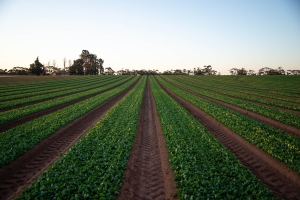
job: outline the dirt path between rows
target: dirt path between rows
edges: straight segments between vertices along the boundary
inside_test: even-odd
[[[176,84],[172,83],[165,79],[164,80],[173,85],[181,89],[194,95],[207,100],[215,103],[228,108],[242,114],[252,118],[256,120],[264,123],[268,125],[272,126],[285,132],[293,135],[299,138],[300,138],[300,129],[297,128],[274,120],[264,116],[245,109],[238,107],[228,103],[223,102],[219,100],[214,99],[200,94],[182,87]]]
[[[103,117],[108,110],[122,99],[130,90],[134,88],[141,78],[128,88],[104,103],[91,111],[70,123],[47,138],[11,163],[0,169],[0,199],[11,199],[17,196],[44,171],[50,166],[61,156],[79,139],[101,118]]]
[[[282,163],[276,160],[271,156],[263,151],[259,149],[254,145],[250,143],[243,138],[232,131],[209,115],[198,108],[189,102],[178,96],[174,93],[168,89],[157,80],[161,87],[173,98],[177,101],[214,135],[221,143],[233,153],[242,164],[249,168],[256,177],[261,180],[264,185],[271,189],[276,197],[282,199],[300,199],[300,175],[295,171],[289,168]]]
[[[122,200],[137,199],[149,200],[156,199],[177,199],[173,172],[168,161],[168,156],[167,149],[165,145],[165,139],[164,139],[155,104],[151,91],[149,80],[148,77],[146,88],[144,95],[144,101],[140,113],[137,133],[128,164],[128,166],[125,172],[125,178],[123,181],[122,187],[119,194],[118,199]]]
[[[82,101],[95,96],[103,93],[113,89],[122,85],[126,82],[130,81],[132,79],[128,79],[128,80],[117,85],[111,88],[106,89],[100,92],[95,93],[81,98],[76,100],[71,101],[68,103],[63,104],[46,109],[29,115],[22,117],[12,121],[6,123],[2,125],[0,125],[0,134],[10,129],[25,123],[27,122],[43,116],[54,112]]]

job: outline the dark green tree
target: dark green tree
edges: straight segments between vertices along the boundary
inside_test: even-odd
[[[69,68],[69,71],[70,75],[84,75],[84,66],[83,68],[84,61],[81,59],[76,59],[78,60],[74,60],[73,65],[72,64]]]
[[[30,66],[29,70],[32,74],[36,74],[38,77],[42,72],[43,74],[43,68],[44,66],[39,62],[39,58],[37,57],[35,61],[33,62],[35,63],[30,64]]]

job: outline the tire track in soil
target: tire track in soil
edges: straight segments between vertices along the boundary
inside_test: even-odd
[[[228,108],[239,113],[247,116],[261,122],[281,130],[285,132],[300,138],[300,129],[280,122],[264,116],[245,109],[238,107],[228,103],[223,102],[219,100],[214,99],[200,94],[190,90],[184,88],[176,84],[170,82],[162,77],[165,81],[175,86],[176,87],[181,89],[187,92],[199,97]]]
[[[41,142],[9,164],[0,169],[0,199],[12,199],[21,194],[22,190],[29,186],[37,177],[50,166],[54,164],[56,160],[60,157],[79,139],[98,121],[102,118],[109,109],[117,103],[132,89],[137,85],[141,78],[140,78],[128,88],[118,94],[96,108],[70,123]]]
[[[140,113],[137,133],[133,147],[131,151],[130,158],[128,162],[128,166],[125,172],[125,176],[118,198],[119,200],[138,199],[163,199],[177,199],[175,186],[174,175],[169,165],[167,149],[165,145],[165,140],[162,133],[160,124],[153,96],[152,95],[149,81],[149,77],[147,77],[147,83],[144,95],[144,101]]]
[[[254,145],[250,143],[236,133],[232,131],[209,115],[198,108],[189,102],[178,96],[167,88],[161,83],[157,80],[160,86],[173,98],[177,101],[191,114],[202,124],[228,149],[234,154],[240,162],[244,165],[267,187],[271,189],[276,197],[280,199],[300,199],[300,176],[297,172],[278,161],[271,156],[265,152],[259,149]]]
[[[125,82],[123,82],[111,88],[106,89],[100,92],[95,93],[87,96],[85,96],[76,100],[70,101],[69,103],[65,103],[60,105],[49,108],[35,113],[31,114],[25,116],[12,121],[10,121],[4,124],[0,125],[0,134],[8,130],[25,123],[35,119],[51,113],[67,107],[82,101],[95,96],[103,93],[113,89],[120,86],[124,84]],[[131,80],[132,78],[125,81],[127,82]]]

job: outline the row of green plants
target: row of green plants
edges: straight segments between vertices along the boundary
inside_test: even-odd
[[[300,91],[299,93],[300,87],[300,77],[298,76],[271,76],[253,77],[249,77],[241,76],[240,79],[243,82],[247,84],[250,84],[255,87],[262,88],[266,88],[277,91],[289,91],[294,93],[300,95]]]
[[[163,90],[152,77],[151,80],[151,86],[166,143],[171,167],[175,175],[176,186],[179,190],[179,198],[184,199],[270,199],[274,198],[270,190],[264,187],[262,183],[252,175],[250,171],[240,163],[232,153],[227,149],[189,113],[177,102],[163,91]]]
[[[165,75],[163,78],[171,82],[179,85],[187,89],[195,92],[205,96],[225,102],[245,109],[262,115],[272,119],[297,128],[300,128],[300,117],[299,115],[269,107],[267,107],[253,103],[248,102],[238,99],[236,99],[216,94],[209,92],[205,90],[202,90],[197,87],[191,86],[187,84],[180,82],[178,82],[173,79],[167,78]]]
[[[28,122],[0,134],[0,167],[4,166],[12,161],[17,157],[24,153],[38,143],[64,126],[88,112],[124,90],[137,81],[138,77],[136,77],[118,87],[98,95],[85,100],[52,113]]]
[[[1,102],[0,103],[0,109],[7,108],[13,108],[14,106],[18,106],[24,104],[47,99],[51,98],[59,97],[65,95],[76,93],[88,90],[95,88],[100,87],[104,85],[108,84],[115,81],[116,80],[110,80],[107,82],[99,82],[95,84],[91,85],[88,85],[84,87],[72,88],[73,89],[64,90],[52,93],[48,93],[40,95],[33,96],[25,98],[12,100],[11,101]]]
[[[98,122],[91,128],[87,134],[71,147],[71,149],[58,160],[55,165],[45,172],[30,186],[23,192],[19,199],[115,199],[122,182],[129,157],[131,148],[135,137],[140,110],[143,99],[144,90],[147,77],[143,77],[139,84],[128,94],[124,97],[122,101],[115,106]]]
[[[214,93],[216,92],[222,95],[222,94],[230,96],[230,97],[244,99],[249,100],[255,102],[262,103],[274,106],[285,108],[293,110],[297,110],[300,111],[300,106],[298,105],[293,104],[292,102],[300,102],[300,100],[293,100],[289,102],[285,102],[285,103],[274,100],[265,99],[260,97],[254,96],[244,93],[237,91],[228,90],[223,88],[209,87],[204,87],[201,85],[200,85],[195,81],[189,81],[187,84],[187,80],[183,78],[171,78],[175,81],[185,84],[198,88],[198,90],[202,90],[210,91]]]
[[[19,84],[13,85],[4,86],[0,86],[0,92],[1,94],[6,93],[25,92],[27,92],[33,90],[39,90],[45,88],[49,89],[60,85],[67,85],[71,83],[73,83],[75,84],[82,81],[86,81],[86,79],[90,79],[91,80],[97,77],[95,77],[90,76],[89,78],[88,78],[80,76],[76,77],[65,77],[65,79],[61,80],[55,80],[55,76],[53,79],[54,80],[44,82],[44,81],[36,83]]]
[[[156,77],[160,82],[179,96],[185,99],[216,119],[218,121],[223,124],[236,133],[244,138],[248,141],[264,151],[271,155],[276,159],[293,169],[300,173],[300,139],[294,136],[260,122],[227,108],[204,99],[200,98],[174,86],[160,77]]]
[[[49,108],[67,103],[87,96],[99,93],[117,86],[123,84],[132,78],[128,76],[124,79],[119,78],[118,80],[114,79],[115,80],[110,80],[110,82],[104,82],[97,85],[95,89],[89,89],[91,90],[81,92],[66,96],[61,97],[35,104],[26,106],[3,112],[0,112],[0,125],[4,124],[8,122],[25,116],[31,114],[48,109]]]
[[[186,76],[184,77],[185,81],[194,81],[200,86],[204,86],[204,87],[213,89],[214,88],[222,89],[226,90],[231,91],[253,95],[260,96],[263,98],[271,98],[279,100],[290,101],[295,102],[299,102],[300,95],[296,93],[293,91],[289,91],[288,89],[280,90],[281,91],[263,88],[257,88],[254,86],[246,84],[239,80],[240,79],[236,76],[222,76],[218,78],[218,76],[213,78],[214,77],[208,77],[208,76],[204,78],[195,76]],[[183,78],[178,76],[176,77],[172,77],[175,78]]]
[[[235,84],[237,85],[231,84],[228,85],[224,80],[224,82],[220,81],[219,83],[208,84],[210,85],[203,84],[203,80],[202,82],[201,79],[190,78],[188,77],[173,77],[173,79],[180,80],[186,82],[192,83],[197,86],[206,89],[221,92],[229,92],[233,95],[242,95],[245,97],[249,97],[249,95],[256,96],[256,101],[261,98],[264,102],[261,103],[271,101],[267,99],[262,99],[265,98],[269,98],[274,99],[274,104],[279,103],[275,101],[278,100],[286,101],[288,105],[288,103],[300,103],[300,96],[294,95],[290,93],[287,92],[283,93],[282,92],[275,94],[274,92],[270,93],[270,90],[262,89],[256,89],[252,87],[246,86],[237,82]],[[221,81],[224,78],[220,78]],[[294,97],[290,96],[293,95]]]
[[[33,96],[40,95],[48,93],[52,93],[62,91],[70,90],[75,88],[91,86],[100,82],[104,82],[111,79],[105,78],[97,79],[93,78],[95,79],[85,79],[87,80],[81,79],[76,82],[72,81],[73,82],[68,82],[68,84],[56,85],[54,85],[50,87],[43,87],[35,89],[30,89],[29,91],[25,90],[17,90],[19,91],[1,93],[0,101],[7,101],[15,99],[19,99],[27,97],[31,97]]]

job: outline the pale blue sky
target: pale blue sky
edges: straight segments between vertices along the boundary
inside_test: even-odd
[[[45,64],[55,59],[60,67],[63,67],[63,57],[74,60],[78,58],[83,48],[105,60],[104,67],[111,67],[115,70],[124,69],[157,69],[161,71],[175,69],[191,69],[209,64],[222,74],[229,74],[228,70],[233,67],[258,70],[259,68],[266,67],[276,68],[281,66],[285,69],[300,69],[300,1],[296,0],[221,0],[175,1],[153,0],[149,1],[127,0],[118,1],[114,0],[105,1],[39,0],[0,0],[0,69],[9,69],[16,66],[28,67],[38,55],[41,62]]]

